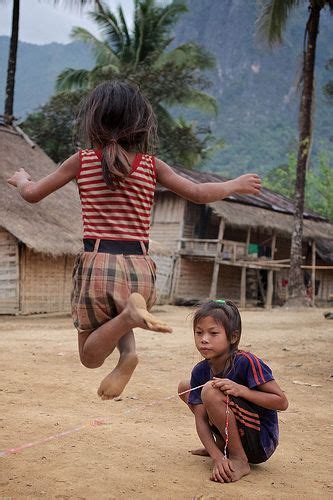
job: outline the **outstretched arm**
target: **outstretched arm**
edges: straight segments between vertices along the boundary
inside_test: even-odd
[[[35,182],[31,180],[31,176],[22,168],[17,171],[12,177],[7,180],[8,183],[16,187],[23,199],[31,203],[37,203],[50,194],[62,187],[70,181],[75,178],[80,169],[79,153],[76,153],[69,158],[63,163],[53,172],[40,180]]]
[[[156,163],[157,179],[160,184],[182,197],[195,203],[201,204],[208,203],[220,200],[232,194],[245,194],[260,195],[261,181],[257,174],[246,174],[232,180],[224,182],[218,182],[197,184],[179,175],[169,166],[160,159],[156,159]]]

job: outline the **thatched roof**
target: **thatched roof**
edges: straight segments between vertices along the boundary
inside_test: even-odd
[[[82,228],[80,203],[76,185],[73,181],[37,204],[29,204],[23,200],[15,189],[7,184],[6,180],[18,169],[24,167],[31,175],[33,180],[37,180],[51,173],[56,168],[56,164],[37,146],[32,147],[14,128],[0,125],[0,148],[1,166],[0,170],[1,180],[0,194],[1,198],[0,225],[34,251],[45,253],[55,256],[66,254],[76,254],[82,244]]]
[[[229,224],[239,227],[250,227],[254,229],[265,229],[271,232],[275,230],[277,234],[284,235],[291,235],[293,226],[293,215],[289,214],[261,208],[254,206],[234,202],[224,201],[214,202],[209,204],[215,213],[223,218]],[[308,218],[304,218],[303,237],[306,240],[317,238],[333,238],[333,224],[320,220],[315,220]]]
[[[274,192],[264,187],[260,196],[244,195],[233,195],[228,197],[224,200],[208,204],[218,216],[222,217],[229,224],[240,227],[248,227],[275,230],[278,234],[291,235],[293,224],[293,204],[291,200],[284,196]],[[329,223],[323,216],[305,209],[304,214],[304,228],[303,235],[304,239],[323,238],[333,238],[333,224]],[[212,182],[220,182],[229,180],[219,175],[214,173],[206,173],[186,170],[179,167],[173,167],[176,173],[197,183]],[[159,186],[158,191],[166,191],[166,188]]]

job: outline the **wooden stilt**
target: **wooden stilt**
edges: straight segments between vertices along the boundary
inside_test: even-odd
[[[245,308],[246,306],[246,267],[242,267],[241,274],[241,285],[240,302],[240,306],[241,308]]]
[[[272,306],[273,292],[273,269],[272,269],[268,271],[267,278],[267,287],[266,298],[265,307],[269,310]],[[272,237],[271,246],[271,259],[274,260],[274,256],[276,244],[276,233],[274,232]]]
[[[212,301],[216,299],[218,278],[220,263],[219,265],[219,260],[222,247],[222,243],[225,226],[225,223],[223,219],[221,219],[220,222],[218,238],[218,242],[216,246],[216,254],[214,264],[212,279],[209,297]]]
[[[312,266],[311,273],[312,291],[312,295],[311,302],[312,306],[315,306],[315,288],[316,268],[316,242],[314,239],[312,242]]]
[[[241,271],[241,279],[240,300],[240,307],[245,309],[246,305],[246,267],[244,266]],[[247,231],[246,244],[246,249],[245,260],[248,256],[248,250],[250,242],[251,236],[251,227],[249,227]]]

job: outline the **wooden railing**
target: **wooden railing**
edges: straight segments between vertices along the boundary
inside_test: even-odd
[[[214,257],[216,256],[218,239],[192,239],[184,238],[181,239],[180,252],[183,255]],[[239,242],[228,240],[222,240],[222,248],[218,257],[224,260],[234,261],[239,260],[243,260],[247,258],[247,247],[246,243]]]

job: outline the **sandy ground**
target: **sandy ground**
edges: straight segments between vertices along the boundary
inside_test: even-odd
[[[243,326],[242,347],[264,358],[272,368],[276,378],[289,397],[290,408],[280,415],[281,442],[274,456],[265,464],[253,467],[250,475],[233,484],[217,484],[210,481],[210,459],[190,455],[187,450],[199,446],[192,416],[177,398],[165,399],[175,394],[179,379],[189,377],[191,368],[200,358],[193,345],[188,308],[165,306],[155,308],[155,313],[173,326],[175,330],[172,336],[137,330],[137,340],[140,363],[121,401],[101,402],[95,394],[99,381],[116,360],[114,356],[97,370],[89,370],[80,365],[77,354],[76,337],[69,316],[1,317],[0,330],[2,349],[0,364],[1,374],[0,450],[42,440],[50,436],[84,425],[81,430],[0,458],[0,498],[115,499],[187,499],[250,498],[333,498],[332,470],[332,414],[333,370],[330,362],[332,355],[333,322],[325,319],[320,309],[289,312],[281,310],[242,312]],[[97,426],[88,424],[98,418],[106,419],[110,424]],[[316,386],[295,384],[294,381],[320,385]]]

